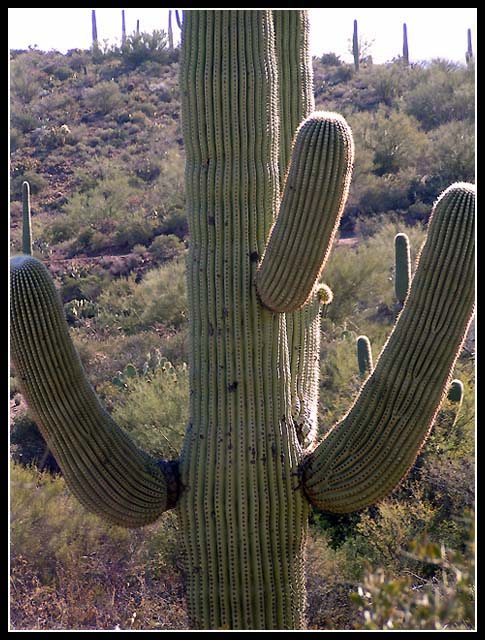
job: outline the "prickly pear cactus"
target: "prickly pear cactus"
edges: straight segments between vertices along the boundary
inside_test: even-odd
[[[190,419],[178,461],[160,461],[139,450],[104,410],[91,389],[69,337],[58,295],[46,268],[32,256],[17,256],[11,261],[12,354],[24,394],[73,492],[89,508],[118,524],[138,527],[156,519],[164,510],[176,507],[186,548],[188,607],[192,627],[200,629],[297,629],[305,627],[304,554],[309,506],[340,513],[359,509],[382,498],[400,482],[422,446],[444,394],[474,307],[474,187],[465,183],[451,186],[436,203],[413,283],[394,330],[349,413],[317,445],[315,441],[318,389],[320,305],[328,295],[318,284],[348,193],[353,157],[352,135],[343,117],[330,113],[314,113],[306,12],[261,10],[215,11],[186,11],[183,24],[181,87],[190,247],[187,275],[190,316]]]

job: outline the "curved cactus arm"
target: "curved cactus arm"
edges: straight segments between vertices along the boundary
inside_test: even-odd
[[[413,463],[430,429],[441,402],[446,394],[451,373],[470,323],[474,306],[474,226],[475,192],[472,184],[458,183],[448,188],[435,203],[429,228],[409,294],[398,321],[377,362],[373,374],[366,380],[354,405],[344,419],[335,426],[307,458],[303,466],[304,489],[311,503],[319,509],[341,513],[355,511],[378,501],[395,488]]]
[[[19,255],[11,259],[11,354],[23,394],[38,425],[54,455],[73,494],[88,508],[114,523],[129,527],[142,526],[154,520],[164,511],[175,505],[177,493],[176,463],[160,462],[138,449],[127,435],[114,422],[101,405],[87,380],[78,355],[70,338],[60,298],[48,270],[41,262],[31,256]]]
[[[279,213],[270,233],[269,239],[255,278],[256,287],[262,304],[274,312],[290,312],[299,309],[309,300],[314,286],[325,264],[348,195],[354,155],[351,130],[343,117],[332,112],[315,112],[303,121],[296,133],[290,164],[284,187]]]

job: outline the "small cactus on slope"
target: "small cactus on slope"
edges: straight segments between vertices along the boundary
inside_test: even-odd
[[[314,443],[315,399],[318,393],[319,341],[318,321],[320,300],[316,283],[332,242],[349,183],[352,161],[351,132],[343,118],[313,112],[307,13],[302,11],[236,10],[185,12],[182,39],[181,82],[183,129],[187,160],[186,179],[187,211],[191,240],[187,266],[190,348],[190,419],[178,461],[159,461],[137,448],[100,405],[84,374],[67,329],[58,295],[45,266],[30,256],[13,257],[11,273],[12,355],[24,394],[72,490],[86,506],[114,522],[137,527],[155,520],[165,509],[176,507],[185,544],[188,610],[192,627],[202,629],[296,629],[305,627],[304,553],[310,505],[339,513],[359,509],[378,500],[394,488],[412,464],[432,424],[472,314],[474,298],[474,188],[463,183],[449,187],[436,204],[412,286],[398,322],[349,414],[318,444]]]
[[[373,362],[371,344],[369,338],[364,335],[360,335],[357,340],[357,354],[359,370],[360,376],[364,378],[371,374],[373,370]]]

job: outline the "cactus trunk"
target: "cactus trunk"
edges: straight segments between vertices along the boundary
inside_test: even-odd
[[[190,12],[184,19],[182,94],[187,161],[186,183],[191,244],[188,262],[191,350],[190,423],[180,460],[181,481],[185,489],[177,506],[186,540],[189,612],[193,624],[200,628],[261,629],[301,627],[304,617],[303,553],[308,506],[297,479],[302,453],[292,422],[289,390],[289,361],[284,318],[262,307],[253,282],[259,258],[263,253],[279,196],[277,83],[271,11]]]

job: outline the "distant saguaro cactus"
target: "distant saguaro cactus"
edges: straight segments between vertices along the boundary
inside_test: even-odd
[[[409,65],[409,52],[408,43],[407,26],[405,22],[403,25],[403,61],[405,65]]]
[[[93,8],[92,13],[92,40],[93,48],[97,48],[98,46],[98,38],[97,27],[96,16],[96,12]]]
[[[161,461],[141,451],[104,410],[87,380],[68,332],[58,294],[46,267],[30,256],[14,256],[11,265],[11,350],[22,391],[74,494],[91,510],[123,526],[141,526],[158,518],[165,510],[176,507],[186,552],[187,601],[191,627],[201,629],[297,629],[305,627],[304,556],[310,506],[338,513],[354,511],[385,497],[405,476],[427,436],[446,389],[472,313],[474,301],[474,186],[460,183],[449,187],[436,203],[413,282],[397,324],[349,413],[317,444],[315,440],[315,400],[318,396],[320,303],[329,298],[318,284],[347,195],[353,159],[352,132],[341,115],[314,112],[308,16],[304,10],[195,10],[184,13],[180,85],[186,161],[186,191],[190,241],[187,269],[190,349],[190,419],[178,461]]]
[[[172,22],[172,10],[169,10],[168,15],[168,36],[169,48],[171,51],[174,47],[173,33]]]
[[[372,373],[373,369],[373,362],[371,344],[369,338],[364,335],[360,335],[357,340],[357,354],[359,370],[361,377],[365,377]]]
[[[471,63],[474,59],[472,46],[472,42],[471,29],[467,29],[467,50],[465,56],[467,65]]]
[[[31,217],[30,188],[29,182],[25,181],[22,184],[22,202],[23,206],[22,227],[22,252],[27,255],[32,255],[32,240]]]
[[[121,44],[123,47],[126,43],[126,37],[127,39],[126,32],[125,11],[126,10],[122,10],[122,31]]]
[[[360,64],[360,50],[358,36],[358,25],[357,20],[354,20],[353,27],[352,54],[353,52],[354,64],[355,70],[358,71]]]

